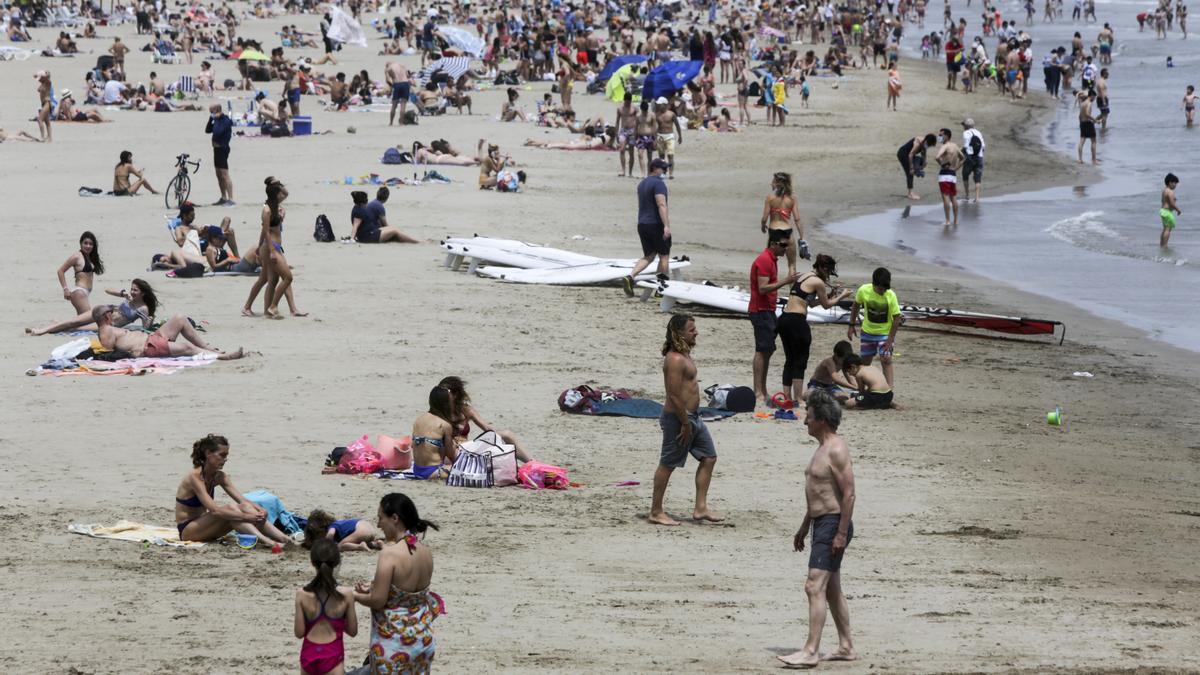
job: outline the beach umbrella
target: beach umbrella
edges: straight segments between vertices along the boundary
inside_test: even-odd
[[[605,92],[606,99],[616,102],[623,102],[625,90],[625,86],[637,67],[637,63],[629,63],[617,69],[609,78],[606,85]],[[635,96],[633,100],[639,100],[639,97]]]
[[[641,63],[647,61],[648,57],[644,55],[628,54],[619,56],[609,60],[603,69],[596,78],[599,81],[609,80],[617,70],[628,64],[637,63]]]
[[[453,46],[477,58],[482,58],[485,50],[485,43],[474,33],[464,29],[452,26],[443,26],[438,28],[438,32]]]
[[[239,60],[262,61],[269,61],[270,57],[262,52],[254,49],[244,49],[240,53],[236,53],[231,57]]]
[[[470,70],[471,57],[459,56],[461,57],[443,57],[431,63],[419,72],[418,80],[423,87],[437,72],[444,72],[453,82]]]
[[[703,66],[703,61],[668,61],[650,71],[643,85],[642,98],[650,101],[661,96],[668,96],[683,88],[691,80],[699,74]]]

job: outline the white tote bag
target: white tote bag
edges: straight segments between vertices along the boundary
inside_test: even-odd
[[[490,456],[491,460],[494,486],[501,487],[514,485],[518,483],[517,475],[518,465],[515,450],[515,446],[502,443],[498,435],[493,431],[484,431],[473,440],[463,443],[461,447],[473,453]]]

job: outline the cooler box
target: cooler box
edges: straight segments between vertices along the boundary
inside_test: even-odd
[[[292,118],[292,132],[294,136],[311,135],[312,133],[312,120],[310,116],[296,116]]]

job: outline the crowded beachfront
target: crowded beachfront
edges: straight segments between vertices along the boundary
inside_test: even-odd
[[[12,393],[5,414],[6,631],[21,647],[0,655],[5,672],[728,672],[776,669],[925,672],[1200,668],[1192,642],[1200,593],[1193,407],[1200,402],[1190,320],[1172,311],[1192,284],[1193,68],[1184,2],[999,4],[986,0],[815,3],[671,2],[170,2],[8,3],[0,8],[0,136],[16,307],[3,342]],[[80,607],[107,621],[78,622]]]

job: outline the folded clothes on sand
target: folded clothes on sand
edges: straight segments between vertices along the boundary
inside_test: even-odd
[[[96,524],[88,524],[72,523],[67,528],[69,532],[97,538],[153,544],[163,546],[190,548],[196,548],[204,546],[205,542],[180,541],[176,527],[164,527],[148,525],[131,521],[122,520],[110,526],[104,526]]]

